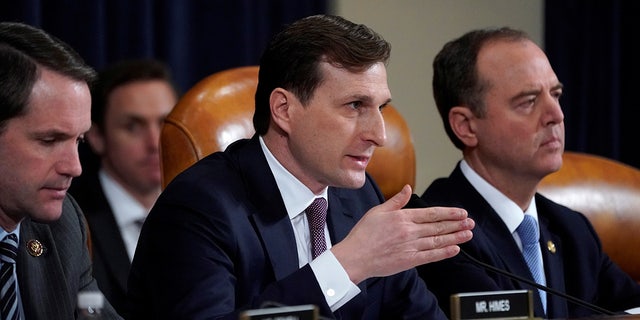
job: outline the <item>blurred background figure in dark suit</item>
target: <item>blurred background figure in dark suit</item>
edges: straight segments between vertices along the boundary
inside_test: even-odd
[[[91,148],[84,155],[83,161],[84,173],[73,181],[70,191],[85,213],[90,227],[93,247],[94,275],[102,291],[118,312],[122,312],[125,302],[127,277],[142,223],[161,191],[159,143],[161,127],[165,118],[175,105],[178,98],[169,68],[162,62],[154,59],[123,60],[99,72],[97,83],[92,90],[92,127],[85,137]]]

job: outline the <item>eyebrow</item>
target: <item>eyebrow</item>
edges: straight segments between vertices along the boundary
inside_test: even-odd
[[[362,101],[366,103],[372,103],[373,100],[371,96],[367,95],[357,94],[350,96],[350,99],[354,99],[360,101]],[[390,98],[389,98],[379,106],[384,106],[390,103],[392,99]]]
[[[513,102],[523,97],[531,95],[535,95],[539,94],[542,90],[536,89],[532,89],[534,90],[526,90],[519,93],[509,100]],[[558,89],[563,89],[564,85],[560,82],[552,87],[551,86],[551,91],[560,90]]]
[[[33,138],[39,139],[47,137],[52,137],[58,139],[67,139],[75,137],[75,135],[71,135],[65,132],[61,131],[57,129],[49,129],[47,130],[34,132],[30,133]]]

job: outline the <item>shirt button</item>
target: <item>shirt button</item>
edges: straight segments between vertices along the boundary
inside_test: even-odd
[[[333,297],[335,295],[335,291],[333,289],[329,289],[326,291],[326,295],[330,297]]]

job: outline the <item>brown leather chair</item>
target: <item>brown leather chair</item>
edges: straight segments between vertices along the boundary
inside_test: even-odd
[[[250,66],[225,70],[211,75],[200,81],[183,96],[166,119],[161,134],[161,162],[164,187],[179,173],[200,159],[216,151],[224,150],[229,144],[238,139],[251,137],[254,133],[252,120],[254,109],[254,98],[258,77],[258,66]],[[416,167],[414,146],[408,126],[398,111],[392,105],[383,109],[387,139],[386,145],[376,150],[367,170],[377,182],[386,198],[398,192],[406,184],[415,186]]]
[[[640,232],[640,170],[613,160],[589,154],[565,151],[561,170],[546,177],[539,186],[540,193],[559,203],[585,214],[592,223],[602,242],[604,250],[618,265],[636,280],[640,282],[640,235],[634,232]]]

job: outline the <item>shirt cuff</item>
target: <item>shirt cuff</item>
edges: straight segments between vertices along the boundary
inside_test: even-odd
[[[310,266],[314,273],[326,300],[332,311],[335,311],[345,304],[360,293],[360,288],[352,282],[350,280],[347,273],[330,250],[327,250],[315,259],[310,262]]]
[[[626,310],[627,313],[632,314],[640,314],[640,307],[635,307],[637,308],[634,308]]]

